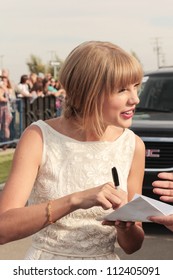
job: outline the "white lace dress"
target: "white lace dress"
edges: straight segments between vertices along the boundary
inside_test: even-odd
[[[116,166],[119,174],[120,183],[120,187],[126,191],[127,180],[135,148],[135,135],[131,130],[125,129],[122,135],[114,142],[101,142],[97,141],[91,142],[80,142],[64,135],[56,131],[43,121],[39,120],[33,124],[39,126],[42,132],[44,145],[43,148],[42,163],[37,176],[29,201],[31,204],[35,204],[50,200],[56,199],[69,194],[73,192],[80,191],[112,181],[111,167]],[[94,207],[87,210],[80,209],[73,212],[62,218],[55,223],[50,225],[33,235],[32,240],[32,244],[27,253],[25,259],[83,259],[119,259],[116,253],[116,231],[114,227],[104,226],[96,218],[105,214],[111,210],[104,210],[100,207]]]

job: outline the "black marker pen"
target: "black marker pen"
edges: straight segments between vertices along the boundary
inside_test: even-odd
[[[118,173],[116,167],[113,167],[112,170],[112,175],[115,187],[118,188],[119,184],[119,182]]]

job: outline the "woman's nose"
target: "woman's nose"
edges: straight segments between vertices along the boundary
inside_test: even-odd
[[[138,93],[136,89],[134,89],[133,91],[132,89],[129,99],[130,104],[136,104],[137,105],[140,101],[139,96],[138,98]]]

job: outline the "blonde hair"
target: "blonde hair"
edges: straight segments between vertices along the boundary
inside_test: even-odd
[[[138,60],[133,56],[129,54],[122,49],[120,47],[109,42],[93,41],[83,43],[74,49],[68,56],[61,69],[59,80],[66,93],[66,98],[64,106],[64,111],[63,113],[65,118],[75,117],[78,122],[80,128],[84,129],[91,128],[98,136],[102,135],[104,128],[104,124],[102,114],[102,108],[105,97],[109,97],[112,93],[125,87],[128,85],[141,82],[143,74],[142,68]]]

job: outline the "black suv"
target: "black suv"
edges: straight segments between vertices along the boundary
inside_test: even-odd
[[[131,129],[138,135],[142,138],[145,144],[146,148],[146,158],[145,173],[143,185],[143,194],[152,198],[159,199],[158,196],[153,194],[152,189],[152,183],[157,177],[158,172],[166,171],[167,172],[173,172],[173,67],[167,68],[161,68],[155,71],[148,73],[144,74],[142,85],[139,94],[140,102],[137,106]]]

